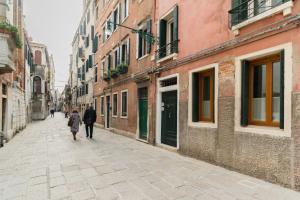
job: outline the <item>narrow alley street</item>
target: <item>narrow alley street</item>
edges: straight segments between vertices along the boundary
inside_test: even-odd
[[[25,199],[31,200],[56,199],[75,199],[82,200],[87,199],[116,200],[120,199],[135,200],[154,199],[152,200],[184,199],[189,200],[193,199],[202,200],[218,199],[227,200],[234,199],[273,200],[277,199],[284,200],[300,199],[300,194],[294,191],[234,172],[200,161],[189,158],[121,136],[113,134],[101,129],[96,129],[94,140],[86,139],[82,126],[77,141],[73,141],[70,133],[66,125],[68,121],[58,112],[55,117],[31,124],[0,150],[0,200]]]

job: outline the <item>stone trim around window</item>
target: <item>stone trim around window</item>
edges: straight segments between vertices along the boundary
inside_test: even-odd
[[[277,137],[291,137],[292,105],[292,77],[292,72],[293,66],[292,53],[293,49],[292,47],[292,43],[287,43],[281,45],[266,49],[265,49],[244,55],[235,58],[235,64],[235,120],[235,127],[234,125],[235,132],[242,133],[251,133],[258,134],[269,135]],[[240,125],[241,113],[241,74],[242,60],[253,60],[262,57],[278,53],[284,49],[285,55],[285,71],[284,76],[285,86],[284,97],[285,95],[284,110],[284,117],[285,115],[284,124],[284,129],[277,128],[265,126],[261,126],[249,125],[247,127],[243,127]]]

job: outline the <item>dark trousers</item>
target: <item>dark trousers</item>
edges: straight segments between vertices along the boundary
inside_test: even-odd
[[[93,124],[89,125],[86,124],[85,126],[86,130],[86,136],[92,138],[93,134]]]

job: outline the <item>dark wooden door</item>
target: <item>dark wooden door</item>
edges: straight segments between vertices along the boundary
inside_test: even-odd
[[[161,142],[164,144],[172,146],[177,147],[177,91],[169,91],[171,92],[166,92],[162,93],[162,104],[161,133]]]
[[[110,128],[110,106],[111,108],[110,103],[110,96],[107,96],[106,99],[106,105],[107,103],[106,110],[106,128]]]
[[[148,89],[146,88],[140,88],[138,92],[139,94],[139,135],[140,139],[144,139],[145,140],[147,139],[148,125]]]

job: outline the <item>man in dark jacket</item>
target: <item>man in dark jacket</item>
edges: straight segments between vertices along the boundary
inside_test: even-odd
[[[84,114],[83,120],[85,125],[86,131],[86,137],[90,137],[92,140],[93,134],[93,128],[94,124],[96,121],[97,115],[96,117],[96,112],[93,108],[93,106],[88,107]]]

